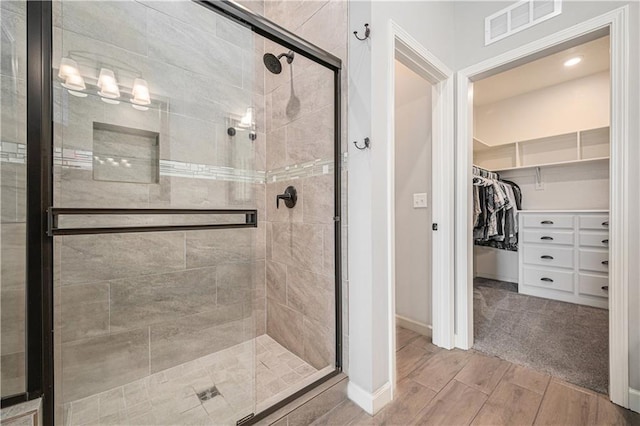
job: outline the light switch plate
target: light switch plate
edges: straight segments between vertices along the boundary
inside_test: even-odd
[[[414,193],[413,196],[413,207],[416,208],[427,208],[427,193]]]

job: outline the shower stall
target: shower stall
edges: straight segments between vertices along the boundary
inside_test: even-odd
[[[27,165],[29,191],[35,185],[26,221],[33,220],[27,239],[40,243],[25,250],[29,272],[39,258],[41,317],[54,333],[42,333],[42,376],[26,368],[27,383],[41,383],[46,414],[59,425],[112,424],[250,424],[341,371],[341,345],[340,60],[236,3],[213,1],[147,1],[88,2],[64,0],[28,6],[29,36],[30,77],[42,83],[28,87],[30,131],[27,138],[35,164]],[[38,297],[36,274],[24,284]],[[39,60],[44,72],[31,71]],[[34,354],[27,366],[38,366]]]

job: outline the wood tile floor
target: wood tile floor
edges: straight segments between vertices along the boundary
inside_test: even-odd
[[[375,416],[370,416],[348,400],[314,422],[313,425],[369,425],[373,426],[390,425],[548,425],[640,425],[640,415],[612,404],[606,396],[575,386],[539,372],[493,357],[486,356],[474,351],[444,350],[432,345],[430,339],[400,327],[397,331],[397,361],[398,379],[396,399]]]

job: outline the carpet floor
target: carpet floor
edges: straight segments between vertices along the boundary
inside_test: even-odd
[[[517,294],[517,284],[491,280],[477,277],[474,281],[474,328],[475,340],[474,349],[551,375],[575,384],[604,394],[608,393],[608,310]]]

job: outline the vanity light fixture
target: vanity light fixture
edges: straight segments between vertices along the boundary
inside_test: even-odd
[[[570,67],[574,66],[578,64],[582,61],[583,57],[581,56],[577,56],[569,59],[564,62],[564,66],[566,67]]]

